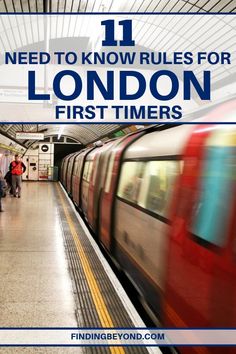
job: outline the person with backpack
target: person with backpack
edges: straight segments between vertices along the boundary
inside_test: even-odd
[[[15,155],[15,160],[10,163],[9,169],[12,175],[12,184],[13,196],[16,197],[18,193],[18,198],[22,197],[21,196],[21,190],[22,176],[26,169],[26,167],[22,161],[21,160],[18,154]]]

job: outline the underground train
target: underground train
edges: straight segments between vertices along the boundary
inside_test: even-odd
[[[117,266],[125,272],[154,316],[159,319],[165,327],[194,328],[236,327],[236,192],[236,125],[228,124],[184,124],[170,127],[164,126],[145,129],[105,143],[101,146],[91,147],[65,157],[62,162],[60,180],[93,231],[98,243],[103,246]],[[207,117],[207,121],[228,120],[235,116],[236,102],[232,100],[217,108]],[[180,351],[186,353],[220,353],[219,348],[195,347],[191,349],[187,347]],[[224,353],[233,353],[233,348],[224,348]]]

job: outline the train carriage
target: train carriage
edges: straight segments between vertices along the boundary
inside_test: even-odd
[[[63,185],[64,185],[63,182],[64,167],[66,157],[64,157],[61,162],[60,169],[60,180]]]
[[[99,205],[101,194],[104,184],[107,168],[109,153],[114,147],[116,143],[116,140],[111,140],[107,142],[102,146],[97,148],[94,152],[93,166],[91,175],[91,179],[89,184],[88,197],[88,222],[90,226],[94,232],[98,233],[98,227],[100,210]]]
[[[75,161],[76,157],[81,153],[79,152],[77,152],[71,155],[69,160],[68,161],[67,171],[66,176],[66,188],[67,192],[71,197],[72,195],[72,177],[74,173]]]
[[[68,164],[70,159],[73,154],[73,153],[69,155],[68,155],[64,158],[62,162],[61,173],[61,179],[62,183],[66,189],[67,176],[69,174],[67,173],[68,171]]]
[[[88,148],[81,151],[80,152],[75,158],[74,162],[74,166],[72,176],[72,197],[73,201],[77,207],[81,210],[82,210],[81,191],[82,178],[84,166],[84,161],[89,152],[95,148]]]
[[[116,197],[114,230],[115,234],[115,257],[122,266],[124,270],[135,285],[140,293],[146,300],[156,315],[160,316],[161,308],[161,296],[163,289],[166,263],[167,239],[166,234],[169,221],[168,209],[174,186],[176,179],[181,172],[182,168],[181,153],[192,129],[192,126],[181,126],[169,130],[157,131],[144,135],[131,145],[126,151],[123,158],[120,180]]]
[[[168,236],[169,241],[165,293],[164,322],[167,326],[182,327],[235,327],[236,321],[235,301],[236,297],[236,274],[235,249],[236,239],[235,235],[236,223],[235,215],[236,199],[236,127],[232,125],[199,125],[194,131],[184,151],[184,166],[183,173],[176,188],[176,192],[172,207],[171,216],[172,223]],[[223,110],[219,111],[226,117],[232,114],[232,105],[224,105]],[[220,353],[220,348],[204,348],[204,353]],[[224,353],[234,353],[234,348],[225,348]],[[198,348],[191,348],[193,352],[199,353]],[[187,349],[181,348],[181,352],[188,353]]]
[[[101,147],[85,149],[74,157],[72,162],[72,154],[63,159],[61,178],[63,184],[68,173],[70,161],[72,168],[72,193],[73,199],[95,232],[99,242],[116,263],[128,276],[153,314],[156,321],[161,320],[162,325],[174,327],[236,327],[236,238],[235,234],[236,224],[236,126],[232,125],[198,124],[200,125],[181,125],[168,128],[160,127],[141,131],[107,143]],[[229,124],[235,118],[236,102],[228,102],[215,110],[207,117],[207,121],[224,121]],[[189,348],[180,348],[182,353],[220,353],[220,348]],[[233,348],[224,348],[225,353],[234,353]],[[204,119],[199,119],[199,123],[204,123]]]
[[[100,212],[99,217],[99,239],[101,243],[107,250],[111,255],[113,251],[111,246],[114,245],[114,235],[113,229],[114,215],[115,195],[119,179],[122,156],[127,148],[131,144],[141,136],[145,133],[143,132],[134,133],[126,136],[117,140],[112,149],[107,152],[108,158],[108,163],[106,173],[106,177],[104,182],[104,186],[101,191],[101,195],[99,208]]]
[[[96,149],[93,149],[89,151],[89,152],[86,156],[84,162],[82,177],[81,184],[81,209],[87,221],[88,219],[88,204],[89,190],[89,186],[91,181],[93,168],[94,168],[94,161],[96,154]]]

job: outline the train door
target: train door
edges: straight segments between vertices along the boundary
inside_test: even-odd
[[[235,234],[236,226],[235,210],[236,204],[236,184],[235,180],[236,172],[236,130],[234,126],[223,126],[213,134],[211,145],[212,162],[213,165],[211,169],[211,180],[214,178],[214,185],[212,180],[211,183],[212,188],[214,188],[214,195],[212,199],[216,210],[214,220],[211,229],[209,228],[208,236],[212,237],[210,241],[215,242],[218,247],[216,260],[214,268],[210,298],[209,309],[209,315],[212,327],[236,327],[236,312],[235,308],[236,288],[236,238]],[[207,209],[212,213],[212,207]],[[233,353],[233,351],[228,350],[227,353]],[[214,167],[217,163],[218,168]],[[218,200],[216,199],[218,194]]]
[[[62,183],[65,188],[66,188],[67,177],[67,173],[69,160],[72,154],[69,155],[64,158],[63,164],[62,177]]]
[[[72,177],[72,184],[71,188],[72,192],[72,198],[77,207],[78,205],[79,207],[79,176],[81,172],[81,166],[82,158],[83,158],[80,153],[80,155],[77,155],[75,159],[73,172]]]
[[[166,291],[165,305],[166,324],[179,327],[196,326],[208,326],[206,315],[210,289],[210,270],[203,272],[206,267],[206,258],[205,253],[208,250],[203,248],[190,236],[193,205],[197,206],[197,197],[199,189],[198,184],[203,166],[204,155],[205,151],[205,142],[210,134],[210,126],[203,129],[197,129],[192,135],[183,155],[184,163],[183,173],[181,177],[175,195],[170,236]]]
[[[112,244],[112,236],[111,238],[112,230],[112,226],[114,210],[115,194],[118,183],[122,156],[127,147],[144,133],[140,133],[134,134],[122,138],[115,143],[110,154],[107,169],[106,177],[104,183],[104,188],[102,189],[99,207],[100,212],[99,217],[99,237],[101,242],[106,249],[111,252]]]
[[[166,306],[165,310],[166,318],[166,324],[181,327],[225,327],[231,312],[228,306],[231,296],[231,291],[227,291],[231,282],[227,280],[230,274],[227,270],[227,264],[225,256],[227,252],[226,244],[229,237],[229,226],[233,197],[233,180],[235,165],[234,160],[235,152],[232,146],[232,134],[226,131],[221,126],[198,127],[191,138],[184,155],[184,171],[179,184],[173,211],[169,250],[166,291]]]
[[[84,151],[77,155],[75,159],[75,164],[72,177],[72,198],[77,207],[81,208],[81,185],[83,169],[83,164],[85,157],[87,153],[88,152]]]
[[[80,153],[74,153],[71,157],[68,163],[67,173],[66,180],[66,189],[69,195],[72,196],[72,179],[74,167],[75,160],[76,156]]]
[[[88,222],[93,231],[95,231],[94,209],[94,204],[95,194],[99,194],[98,185],[96,179],[96,178],[98,171],[101,154],[101,149],[103,148],[99,148],[96,152],[93,158],[93,167],[91,171],[91,177],[90,182],[88,187],[88,191],[87,210]]]
[[[101,196],[101,188],[103,187],[108,159],[107,156],[108,151],[113,147],[115,141],[110,141],[98,149],[96,154],[94,158],[94,167],[92,172],[91,181],[89,185],[88,199],[88,221],[93,231],[97,231],[97,227],[99,218],[100,209],[98,204]]]
[[[89,186],[91,179],[93,167],[94,160],[93,162],[94,156],[90,156],[90,153],[85,161],[83,172],[81,188],[82,192],[81,205],[82,203],[82,210],[87,220],[88,208],[88,202]]]
[[[99,216],[100,220],[99,225],[99,237],[103,245],[110,251],[111,245],[111,236],[110,231],[111,231],[112,205],[114,201],[114,189],[115,181],[118,177],[118,170],[114,170],[115,159],[117,158],[117,148],[110,152],[109,160],[107,170],[106,178],[104,187],[101,193],[100,204],[100,209],[99,207],[100,212]]]
[[[86,175],[84,175],[85,163],[86,157],[94,148],[95,147],[82,151],[77,155],[76,156],[75,160],[75,164],[72,177],[72,188],[71,186],[73,200],[77,207],[78,207],[82,210],[82,195],[83,189],[84,179],[87,178],[87,174],[88,170],[87,169],[88,165],[86,165]]]

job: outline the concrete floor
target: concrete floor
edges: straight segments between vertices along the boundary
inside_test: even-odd
[[[8,196],[2,200],[4,212],[0,214],[0,327],[76,327],[75,308],[71,281],[67,266],[67,262],[64,249],[61,222],[53,192],[53,184],[45,182],[24,182],[21,200]],[[0,348],[0,353],[78,353],[82,351],[78,348]]]

